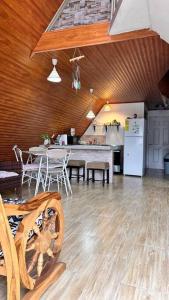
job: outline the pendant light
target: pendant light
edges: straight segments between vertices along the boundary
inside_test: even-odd
[[[61,82],[61,78],[58,73],[55,66],[57,65],[57,59],[55,58],[56,59],[52,59],[52,63],[54,67],[53,68],[52,72],[50,74],[47,79],[48,81],[57,83]]]
[[[104,112],[109,112],[111,110],[111,106],[110,105],[108,100],[104,106]]]
[[[86,118],[90,119],[94,119],[95,117],[95,115],[92,110],[91,110],[87,113]]]
[[[93,111],[92,110],[92,109],[87,113],[86,118],[90,119],[94,119],[95,117],[95,115]],[[90,92],[92,94],[93,94],[93,90],[91,87]]]

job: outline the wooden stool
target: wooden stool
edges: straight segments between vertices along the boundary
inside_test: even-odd
[[[89,182],[89,180],[93,180],[91,181],[94,182],[96,181],[95,176],[95,171],[101,171],[103,172],[103,176],[102,183],[104,187],[105,182],[106,180],[108,185],[109,183],[109,163],[107,162],[90,162],[88,163],[87,164],[87,185]],[[93,177],[89,178],[89,173],[90,169],[92,172],[92,176]],[[107,173],[107,177],[105,180],[105,170]],[[97,181],[99,181],[98,179]]]
[[[71,178],[77,178],[77,182],[79,182],[79,180],[82,176],[84,182],[85,178],[85,164],[86,164],[85,160],[69,160],[68,164],[69,172],[69,178],[71,181]],[[77,174],[72,174],[72,169],[76,169],[77,170]],[[83,168],[83,173],[84,174],[80,175],[80,169]]]

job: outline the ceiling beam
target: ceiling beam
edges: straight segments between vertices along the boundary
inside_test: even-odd
[[[83,25],[70,28],[53,31],[48,31],[43,33],[39,41],[33,51],[31,56],[37,53],[68,49],[72,48],[88,46],[96,45],[110,43],[122,41],[133,39],[143,38],[158,35],[154,31],[147,29],[139,30],[131,32],[124,33],[116,35],[109,35],[109,31],[110,23],[108,22],[104,22],[102,23],[98,23],[87,25]]]

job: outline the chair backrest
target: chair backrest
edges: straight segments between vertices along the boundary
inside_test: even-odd
[[[17,145],[13,145],[15,146],[11,149],[14,151],[17,162],[19,162],[23,163],[23,160],[21,148],[20,150]]]
[[[67,153],[65,160],[65,166],[67,167],[70,157],[72,153],[71,154],[71,150],[70,149]]]
[[[19,160],[16,149],[18,146],[16,145],[14,145],[12,149],[14,152],[17,162],[19,161]]]
[[[54,163],[58,163],[62,165],[62,166],[64,170],[67,166],[70,155],[70,151],[68,151],[65,149],[50,149],[52,150],[47,150],[46,154],[47,156],[47,168],[48,166],[48,162],[53,164]]]
[[[66,158],[67,154],[67,150],[65,149],[50,149],[52,150],[47,150],[46,154],[49,159],[58,160],[60,160]]]

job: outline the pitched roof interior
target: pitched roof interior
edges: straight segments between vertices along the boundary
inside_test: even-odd
[[[0,28],[1,40],[0,63],[0,87],[1,91],[0,130],[1,139],[0,150],[0,159],[8,159],[12,157],[11,146],[16,143],[23,149],[40,143],[40,134],[44,132],[64,132],[75,126],[77,134],[82,134],[90,122],[84,117],[93,102],[93,111],[98,112],[107,99],[112,103],[146,101],[147,103],[158,102],[160,98],[158,83],[167,71],[169,66],[169,45],[161,40],[158,36],[110,44],[82,48],[85,59],[80,61],[82,89],[76,93],[72,88],[72,71],[69,59],[73,54],[73,49],[51,53],[36,54],[32,59],[30,55],[38,40],[55,13],[61,1],[50,0],[50,6],[48,0],[30,1],[19,2],[12,0],[6,0],[1,4],[0,13]],[[57,69],[62,79],[60,84],[49,83],[46,79],[52,68],[51,57],[58,57]],[[94,88],[94,94],[92,99],[89,92],[90,87]]]

